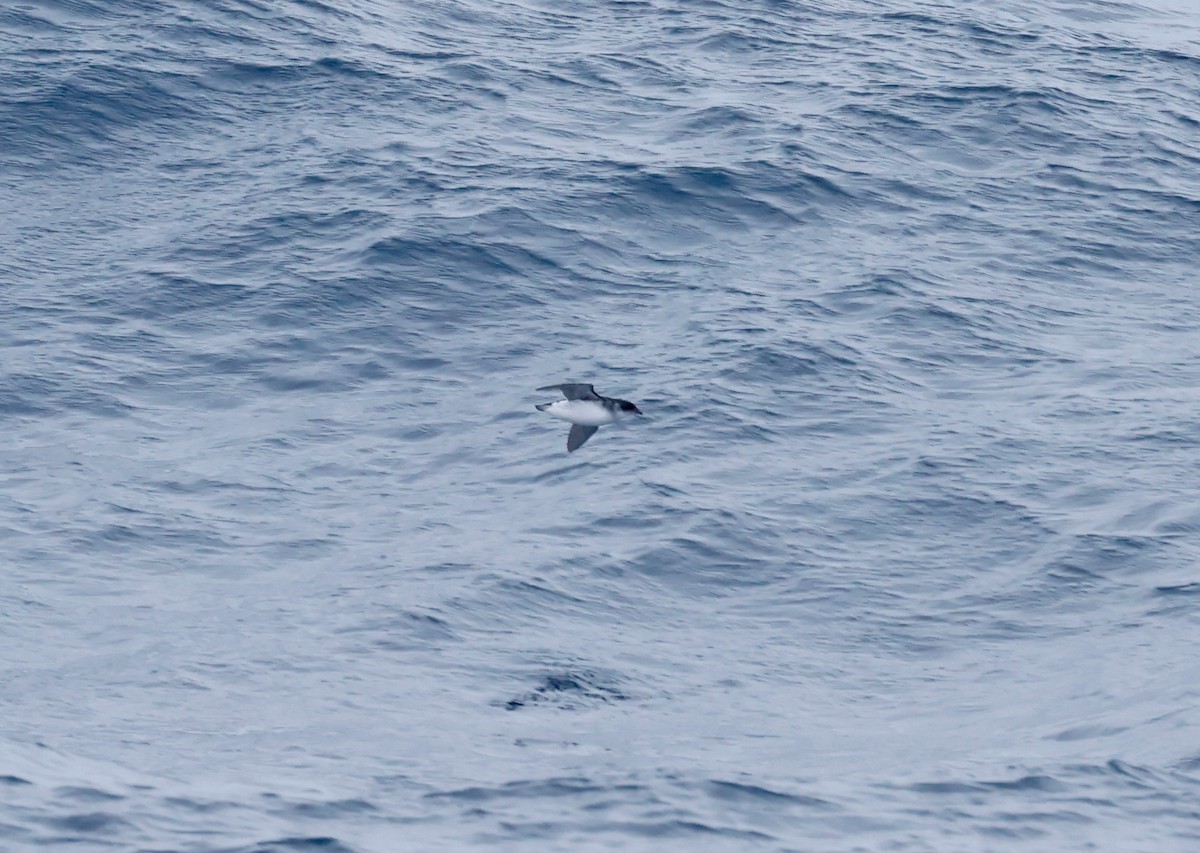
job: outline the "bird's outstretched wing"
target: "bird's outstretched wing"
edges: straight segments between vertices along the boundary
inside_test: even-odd
[[[589,384],[568,383],[541,387],[536,390],[540,391],[555,390],[560,390],[567,400],[597,400],[599,397],[594,390],[593,386]]]
[[[569,432],[567,446],[568,452],[572,452],[580,447],[594,434],[598,431],[598,427],[579,425],[577,424],[572,426]]]

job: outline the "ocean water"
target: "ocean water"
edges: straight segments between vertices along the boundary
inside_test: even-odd
[[[0,851],[675,851],[1193,851],[1200,843],[1200,6],[1167,0],[816,0],[812,2],[371,0],[13,0],[0,10]],[[564,424],[536,413],[537,387],[567,380],[637,402],[647,417],[607,428],[568,456]]]

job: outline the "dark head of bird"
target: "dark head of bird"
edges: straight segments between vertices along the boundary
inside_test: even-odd
[[[627,413],[643,414],[634,403],[628,401],[620,400],[619,404],[621,411]]]

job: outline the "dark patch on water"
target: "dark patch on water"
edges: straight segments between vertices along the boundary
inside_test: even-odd
[[[349,799],[318,803],[297,803],[290,806],[287,812],[298,817],[328,820],[332,820],[357,814],[371,813],[378,811],[377,807],[363,799]]]
[[[820,798],[777,791],[756,785],[716,780],[711,780],[707,786],[709,794],[716,799],[736,803],[759,803],[775,805],[791,805],[811,807],[832,807],[832,803]]]
[[[545,675],[532,690],[504,702],[502,706],[508,710],[514,710],[535,706],[546,706],[572,711],[630,699],[627,694],[595,673],[587,670],[575,670]]]
[[[76,833],[83,835],[102,835],[115,834],[123,831],[130,826],[128,822],[117,816],[100,812],[78,814],[46,819],[44,823],[58,830]]]
[[[1189,582],[1180,584],[1159,586],[1154,588],[1155,593],[1166,596],[1195,596],[1200,595],[1200,582]]]
[[[324,836],[312,837],[290,837],[277,840],[262,842],[249,847],[239,848],[228,853],[311,853],[357,853],[356,849],[332,837]]]
[[[83,802],[111,802],[125,799],[125,797],[97,789],[86,787],[65,787],[55,790],[56,795],[65,799],[71,799]]]
[[[479,802],[501,799],[553,797],[557,798],[599,793],[608,790],[606,786],[597,784],[585,778],[577,777],[565,777],[540,780],[523,780],[510,782],[496,787],[472,787],[449,791],[426,794],[427,799],[436,800],[440,799]],[[640,786],[621,786],[620,790],[624,792],[637,791]]]

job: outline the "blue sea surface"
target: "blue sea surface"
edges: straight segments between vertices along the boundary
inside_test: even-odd
[[[358,0],[14,0],[0,17],[0,850],[389,853],[421,850],[654,851],[1196,851],[1200,839],[1200,7],[1186,0],[749,0]],[[568,380],[636,402],[647,416],[606,428],[568,456],[565,424],[534,411]]]

